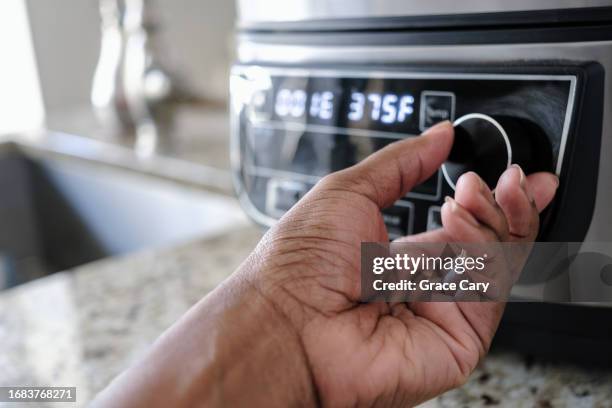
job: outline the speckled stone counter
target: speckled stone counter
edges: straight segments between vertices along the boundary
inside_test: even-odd
[[[504,352],[492,352],[482,363],[465,386],[459,389],[448,392],[432,403],[432,407],[486,407],[497,406],[550,408],[555,407],[612,407],[612,370],[603,371],[562,364],[543,363],[516,353]]]
[[[262,233],[254,227],[239,227],[220,236],[169,249],[137,253],[126,257],[104,260],[29,283],[0,294],[0,385],[60,385],[77,387],[77,406],[83,406],[116,375],[144,353],[158,335],[237,267],[255,245]],[[489,355],[467,385],[426,403],[427,407],[521,406],[528,407],[612,407],[612,372],[600,372],[571,366],[542,364],[514,353],[494,353]]]
[[[253,248],[261,236],[261,231],[253,226],[230,231],[221,236],[169,249],[139,253],[92,263],[69,272],[58,273],[0,293],[0,386],[49,385],[77,386],[77,406],[83,406],[116,375],[144,353],[154,340],[192,305],[204,296],[235,269]]]

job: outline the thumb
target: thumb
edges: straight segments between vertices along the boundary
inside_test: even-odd
[[[327,181],[335,187],[340,186],[344,189],[366,196],[380,208],[385,208],[390,206],[414,187],[428,178],[439,168],[449,154],[453,141],[453,128],[451,122],[445,121],[434,126],[418,137],[410,137],[388,145],[354,166],[331,175]]]

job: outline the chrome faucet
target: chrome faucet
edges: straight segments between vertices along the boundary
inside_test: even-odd
[[[91,96],[92,103],[99,118],[117,134],[135,137],[134,146],[138,155],[148,156],[154,153],[158,146],[171,130],[175,107],[176,94],[173,80],[160,61],[155,45],[155,37],[158,27],[152,16],[152,0],[99,0],[102,30],[100,55],[94,77]]]

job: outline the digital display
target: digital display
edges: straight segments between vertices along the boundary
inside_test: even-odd
[[[349,98],[347,117],[348,121],[358,122],[364,119],[387,124],[402,123],[410,119],[414,112],[414,105],[415,99],[413,95],[408,93],[404,94],[352,91]],[[332,91],[314,92],[310,95],[301,89],[280,88],[275,95],[274,111],[277,116],[283,118],[289,117],[300,118],[306,114],[313,118],[332,121],[334,117],[334,103],[343,103],[342,98],[336,98]]]
[[[252,105],[257,114],[254,120],[276,121],[306,125],[310,124],[335,128],[380,130],[393,133],[398,132],[409,134],[419,134],[418,117],[419,89],[412,89],[407,81],[390,78],[357,78],[280,76],[270,78],[271,86],[257,94]]]

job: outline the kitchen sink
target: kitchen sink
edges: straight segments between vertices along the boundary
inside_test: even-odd
[[[90,161],[47,154],[33,154],[10,144],[1,144],[0,149],[0,289],[11,287],[33,279],[100,259],[146,249],[159,248],[198,238],[217,234],[247,222],[235,200],[229,196],[208,192],[202,189],[154,176]]]

